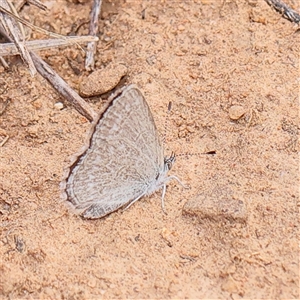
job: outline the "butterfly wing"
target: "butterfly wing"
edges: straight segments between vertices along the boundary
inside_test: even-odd
[[[65,189],[66,200],[76,212],[87,218],[98,218],[106,215],[116,210],[126,204],[146,194],[150,184],[154,181],[163,168],[164,163],[163,150],[151,112],[147,103],[137,87],[131,85],[122,90],[120,95],[112,99],[108,107],[93,126],[88,147],[84,148],[69,169],[68,175],[62,185]]]

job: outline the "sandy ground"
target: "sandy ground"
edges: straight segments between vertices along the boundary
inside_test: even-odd
[[[167,128],[165,152],[168,156],[174,150],[179,156],[170,174],[175,174],[191,188],[184,189],[174,181],[169,184],[166,196],[166,216],[161,210],[159,193],[144,198],[125,211],[118,211],[100,220],[85,220],[69,212],[60,199],[59,182],[70,157],[82,146],[90,123],[68,104],[61,110],[55,109],[55,103],[64,101],[40,75],[31,78],[28,71],[19,59],[10,58],[10,71],[0,70],[0,104],[10,101],[0,117],[0,141],[10,137],[0,149],[0,215],[1,299],[27,298],[32,299],[150,298],[230,298],[299,299],[298,215],[299,183],[298,157],[299,61],[299,29],[272,10],[263,0],[239,1],[137,1],[104,2],[100,28],[96,67],[109,69],[112,63],[122,63],[129,69],[124,82],[138,85],[150,105],[159,131],[164,134],[165,123]],[[21,14],[34,24],[61,34],[68,34],[81,24],[77,34],[86,35],[91,1],[60,1],[46,1],[50,12],[41,12],[30,6],[24,8]],[[84,70],[84,54],[77,46],[59,50],[44,51],[39,54],[77,91],[83,77],[89,75]],[[87,100],[95,110],[100,111],[106,98],[94,97]],[[167,107],[172,100],[172,111],[167,119]],[[288,3],[300,12],[295,0]],[[216,150],[216,155],[199,154]],[[40,34],[32,33],[31,38],[40,38]]]

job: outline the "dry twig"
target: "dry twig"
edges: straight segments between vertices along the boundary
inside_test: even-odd
[[[37,55],[33,52],[29,52],[34,63],[36,68],[41,75],[49,81],[52,85],[58,92],[60,94],[69,102],[73,105],[76,110],[90,121],[92,121],[96,118],[97,114],[70,86],[45,62]],[[10,37],[6,36],[5,39],[11,42],[12,40]]]
[[[6,1],[8,0],[0,0],[0,17],[4,30],[0,26],[0,32],[7,41],[14,42],[18,52],[22,54],[22,58],[26,58],[26,62],[29,64],[32,76],[34,75],[37,69],[39,73],[50,82],[55,89],[73,105],[76,110],[90,121],[92,121],[97,117],[97,113],[61,78],[54,70],[35,53],[26,49],[27,45],[35,47],[41,47],[41,41],[24,42],[24,37],[22,38],[23,42],[20,44],[21,36],[18,22],[32,28],[37,29],[38,27],[34,26],[26,21],[11,13]],[[61,45],[70,43],[70,40],[76,40],[76,42],[80,42],[84,39],[94,40],[94,41],[99,39],[96,37],[73,37],[67,38],[56,34],[50,33],[51,34],[62,39],[55,41],[49,41],[53,44],[55,43]],[[0,48],[3,49],[6,47],[13,47],[11,46],[1,45]],[[39,30],[49,35],[49,33],[40,28]],[[35,2],[39,0],[31,0]],[[27,56],[23,56],[25,52]],[[49,45],[45,46],[49,48]],[[30,59],[27,59],[28,55]]]
[[[9,69],[9,66],[3,57],[0,56],[0,62],[3,66],[5,69]]]
[[[0,116],[3,114],[7,107],[10,102],[9,98],[8,100],[7,98],[5,101],[1,101],[0,104]]]
[[[28,51],[24,45],[24,42],[25,38],[21,33],[20,28],[18,24],[14,18],[12,16],[11,10],[9,5],[7,1],[5,0],[0,0],[0,20],[2,24],[3,27],[13,40],[15,44],[18,49],[21,56],[24,62],[28,65],[31,74],[33,77],[36,73],[36,70],[33,63]]]
[[[294,10],[284,3],[278,0],[265,0],[267,3],[269,5],[279,12],[287,19],[292,22],[298,23],[299,25],[300,19],[300,15]]]
[[[39,73],[51,83],[53,87],[73,105],[76,110],[90,121],[93,121],[97,116],[96,112],[69,86],[47,63],[42,60],[39,56],[32,52],[30,52],[32,58],[37,69]]]
[[[14,14],[7,9],[3,7],[2,8],[0,4],[0,12],[7,15],[13,19],[14,19],[20,23],[30,28],[46,35],[51,36],[57,38],[65,38],[65,36],[48,31],[36,26]],[[3,0],[0,0],[1,1]]]
[[[102,1],[103,0],[94,0],[93,8],[92,9],[91,14],[91,18],[89,31],[89,35],[96,36],[96,35],[98,31],[98,22],[101,9]],[[85,63],[85,67],[87,71],[94,69],[95,60],[94,59],[94,55],[96,51],[96,46],[97,46],[96,42],[89,42],[87,46],[87,50]]]
[[[97,41],[98,39],[97,37],[89,36],[68,36],[70,37],[65,37],[65,39],[59,39],[39,40],[27,41],[25,44],[28,49],[31,50],[37,50],[48,49],[56,47],[67,46],[71,44],[78,43],[84,43],[92,41]],[[3,43],[5,44],[0,44],[0,56],[7,56],[20,54],[14,43]]]
[[[9,137],[8,135],[1,141],[0,146],[1,147],[3,147],[6,142],[8,141]]]
[[[28,1],[28,3],[33,5],[43,10],[46,10],[47,8],[44,4],[37,0],[26,0],[27,3]]]

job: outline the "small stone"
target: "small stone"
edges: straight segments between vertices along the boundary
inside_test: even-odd
[[[146,61],[150,66],[155,64],[156,62],[156,56],[154,55],[151,56],[146,59]]]
[[[172,233],[169,229],[165,228],[163,228],[161,232],[161,235],[162,237],[169,247],[172,247],[173,245],[172,238],[171,234],[172,236]]]
[[[42,105],[42,101],[40,100],[35,100],[37,101],[33,101],[32,104],[36,109],[41,109]]]
[[[211,188],[210,192],[204,192],[193,199],[190,200],[185,204],[183,209],[184,213],[197,216],[200,221],[206,219],[215,222],[222,223],[227,220],[227,221],[231,222],[245,223],[247,219],[247,211],[246,206],[244,202],[233,195],[234,193],[228,187],[222,186],[217,186]]]
[[[37,138],[39,133],[39,127],[37,125],[33,125],[33,126],[28,128],[27,131],[28,135],[33,138]]]
[[[229,277],[228,279],[224,281],[221,287],[223,291],[225,291],[231,294],[233,293],[237,293],[241,290],[240,289],[238,286],[237,282],[236,282],[231,278]]]
[[[121,64],[112,64],[104,69],[97,70],[93,72],[87,77],[82,80],[79,90],[79,94],[83,97],[88,97],[100,95],[105,93],[113,89],[127,73],[127,67]]]
[[[54,108],[57,110],[61,110],[65,107],[64,106],[62,102],[58,102],[54,104]]]
[[[241,118],[246,112],[246,109],[245,111],[244,107],[238,105],[234,105],[229,108],[229,115],[230,119],[235,120],[237,120]]]

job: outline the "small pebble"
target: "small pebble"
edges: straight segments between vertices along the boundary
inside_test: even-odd
[[[233,278],[230,277],[225,279],[221,287],[222,290],[231,294],[239,292],[241,287],[238,284]]]
[[[226,220],[230,222],[246,223],[248,214],[246,206],[244,202],[240,199],[234,196],[234,192],[227,187],[215,187],[213,186],[210,192],[200,194],[193,199],[190,199],[185,205],[183,209],[184,213],[197,216],[201,220],[208,219],[214,222],[222,223]]]
[[[64,107],[63,103],[59,102],[58,102],[54,104],[54,108],[57,110],[62,110]]]
[[[32,102],[32,105],[37,109],[41,109],[42,105],[42,101],[39,99],[37,100]]]
[[[97,70],[93,72],[87,77],[82,80],[79,90],[79,94],[83,97],[88,97],[100,95],[105,93],[111,90],[120,82],[121,78],[127,74],[127,67],[121,64],[112,64],[104,69]]]
[[[235,120],[237,120],[241,118],[246,112],[246,109],[245,111],[244,107],[238,105],[234,105],[229,108],[229,115],[230,119]]]

